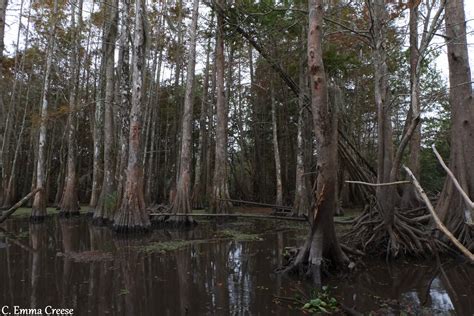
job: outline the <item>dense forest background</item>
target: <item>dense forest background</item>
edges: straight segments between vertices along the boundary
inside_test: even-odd
[[[172,213],[190,213],[192,209],[205,207],[216,213],[228,213],[234,199],[292,206],[293,215],[314,214],[314,230],[342,209],[370,205],[379,213],[379,219],[362,221],[368,228],[356,235],[362,240],[385,245],[388,253],[423,251],[427,230],[418,227],[427,220],[426,214],[399,215],[396,210],[418,210],[423,203],[411,185],[376,187],[345,182],[392,183],[406,179],[401,166],[406,164],[433,198],[439,198],[438,213],[463,244],[471,245],[471,213],[431,149],[432,144],[449,163],[465,192],[472,197],[474,168],[468,158],[472,152],[472,92],[463,1],[391,1],[377,0],[355,1],[338,0],[318,1],[180,1],[108,0],[101,2],[85,0],[18,1],[13,5],[6,0],[0,0],[0,76],[1,205],[6,208],[35,188],[39,188],[32,203],[32,220],[41,220],[46,214],[46,206],[58,206],[64,215],[77,214],[80,206],[89,209],[98,224],[113,222],[117,231],[151,226],[145,207],[164,203]],[[5,48],[5,15],[20,25],[12,43]],[[449,69],[439,70],[436,61],[447,46]],[[176,217],[172,222],[189,224],[189,217]],[[366,235],[383,227],[380,234]]]

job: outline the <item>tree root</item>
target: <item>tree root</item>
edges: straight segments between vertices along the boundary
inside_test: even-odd
[[[393,215],[393,220],[389,224],[379,210],[380,206],[373,200],[371,205],[365,209],[361,215],[355,219],[354,224],[350,231],[342,237],[342,241],[354,248],[371,255],[384,255],[388,257],[396,257],[403,255],[418,257],[431,257],[437,253],[446,251],[448,247],[444,242],[434,237],[432,228],[426,224],[428,212],[425,208],[419,208],[412,210],[396,210]]]

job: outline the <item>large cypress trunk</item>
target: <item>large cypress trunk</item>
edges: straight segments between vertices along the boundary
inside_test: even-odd
[[[228,181],[227,150],[227,108],[225,99],[224,82],[224,70],[225,66],[224,55],[224,23],[222,14],[218,14],[217,19],[216,59],[216,89],[217,93],[216,108],[217,115],[216,128],[216,136],[215,157],[214,174],[212,192],[211,203],[210,207],[212,212],[217,213],[228,213],[231,206],[229,202]]]
[[[328,90],[322,55],[323,0],[309,0],[308,64],[310,73],[310,87],[312,94],[311,100],[315,135],[319,148],[319,153],[317,165],[318,173],[314,208],[310,214],[311,222],[311,230],[302,249],[286,271],[299,270],[301,273],[303,267],[307,267],[306,274],[312,276],[314,284],[321,286],[321,271],[323,259],[327,259],[330,263],[339,268],[349,261],[342,251],[336,236],[333,216],[336,209],[337,183],[337,110],[334,106],[330,107],[328,100]]]
[[[119,110],[120,136],[119,143],[120,149],[118,173],[117,202],[120,205],[123,194],[126,176],[126,171],[128,159],[128,138],[130,129],[129,126],[129,119],[131,102],[130,87],[129,47],[130,49],[129,40],[130,34],[129,25],[131,21],[129,17],[130,5],[129,0],[124,0],[122,4],[121,15],[120,44],[118,67],[119,72],[120,106]]]
[[[196,41],[198,16],[199,0],[194,0],[190,38],[187,73],[185,97],[184,104],[182,122],[182,127],[181,148],[179,166],[179,177],[177,183],[177,191],[171,209],[172,213],[182,213],[187,214],[192,212],[190,191],[191,189],[191,183],[192,143],[192,126],[194,87],[194,83],[196,55]],[[192,219],[187,216],[178,216],[168,219],[172,222],[187,225],[192,223]]]
[[[105,39],[106,43],[105,48],[105,98],[104,103],[105,107],[104,124],[104,174],[101,193],[94,214],[94,222],[98,224],[103,224],[113,219],[113,214],[116,207],[117,196],[114,174],[114,161],[112,152],[114,141],[113,118],[114,73],[114,61],[115,43],[117,34],[118,4],[118,0],[110,0],[107,4],[107,20],[108,22]]]
[[[68,148],[67,159],[67,175],[65,181],[65,187],[60,207],[61,209],[61,213],[67,216],[79,213],[79,205],[77,189],[76,153],[77,149],[76,130],[76,113],[80,71],[79,67],[80,55],[80,32],[82,24],[82,8],[83,2],[82,0],[78,0],[78,3],[73,5],[71,25],[75,33],[74,34],[75,46],[71,64],[71,69],[73,76],[71,84],[71,88],[69,104],[69,111],[67,127]],[[76,6],[77,4],[77,30],[76,27]]]
[[[49,79],[51,71],[54,47],[55,43],[54,36],[55,38],[55,22],[51,24],[49,31],[48,44],[46,55],[46,65],[42,95],[41,118],[39,134],[38,153],[36,172],[36,188],[44,188],[35,195],[32,207],[31,221],[42,221],[47,214],[46,209],[47,196],[45,188],[46,182],[46,155],[47,127],[48,105]],[[56,0],[54,1],[53,20],[56,20],[55,16],[57,12],[58,4]]]
[[[133,53],[132,92],[132,104],[130,116],[129,154],[128,159],[127,176],[125,185],[125,189],[119,210],[116,213],[113,226],[116,231],[125,233],[145,231],[149,229],[150,225],[150,221],[149,216],[145,210],[144,192],[143,190],[144,180],[142,156],[141,151],[142,139],[141,135],[142,127],[142,107],[143,91],[142,91],[145,67],[145,5],[144,0],[137,0],[135,6],[135,30],[133,46],[134,54]]]
[[[450,87],[449,99],[452,113],[451,118],[452,124],[451,131],[450,168],[453,173],[468,196],[473,197],[474,193],[474,106],[471,83],[471,76],[467,46],[465,14],[462,0],[449,0],[446,5],[446,29],[449,69],[449,81]],[[472,227],[465,223],[472,223],[470,207],[465,203],[449,177],[447,177],[437,207],[437,211],[448,228],[459,240],[472,249],[474,245],[472,241]]]

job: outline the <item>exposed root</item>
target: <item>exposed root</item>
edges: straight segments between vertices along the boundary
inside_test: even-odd
[[[311,280],[316,287],[320,288],[322,284],[321,277],[322,274],[328,274],[331,268],[336,268],[340,271],[348,267],[350,262],[345,253],[341,250],[337,244],[324,244],[323,239],[324,232],[322,228],[318,229],[312,228],[310,233],[305,242],[303,247],[290,259],[286,267],[282,268],[280,272],[287,274],[295,274],[302,275]]]
[[[448,247],[445,243],[438,239],[433,237],[433,231],[427,223],[429,221],[428,212],[425,208],[419,208],[412,210],[395,210],[392,223],[387,223],[382,214],[379,210],[380,206],[373,198],[372,203],[364,209],[363,213],[356,218],[350,231],[342,237],[342,241],[356,249],[358,249],[365,253],[375,255],[384,255],[387,257],[397,257],[403,255],[418,257],[430,257],[436,253],[446,251]]]

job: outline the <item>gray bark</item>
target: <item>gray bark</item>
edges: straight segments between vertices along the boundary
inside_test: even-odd
[[[172,207],[172,213],[191,213],[191,182],[192,146],[192,129],[194,86],[195,69],[196,59],[196,45],[198,16],[199,0],[194,0],[188,52],[188,58],[186,86],[182,122],[182,126],[181,147],[179,169],[179,177],[177,183],[177,190]],[[191,220],[187,217],[178,217],[171,220],[187,223]]]
[[[114,77],[114,61],[115,43],[117,35],[118,9],[118,0],[110,0],[106,2],[107,12],[107,23],[105,41],[105,95],[104,104],[105,108],[104,115],[104,154],[103,158],[104,164],[104,175],[100,197],[94,213],[94,220],[99,224],[105,221],[112,220],[117,201],[114,173],[113,144],[114,146],[113,108],[114,86],[115,82]]]
[[[49,80],[51,71],[53,55],[55,43],[56,17],[58,6],[58,1],[54,0],[54,7],[52,15],[52,22],[49,28],[48,43],[46,54],[46,64],[41,101],[41,119],[39,131],[38,151],[38,155],[36,171],[36,188],[43,188],[34,197],[31,216],[32,220],[42,220],[46,215],[46,200],[47,198],[45,190],[46,178],[46,148],[47,134],[48,106]]]
[[[474,144],[472,140],[474,136],[474,106],[471,82],[471,75],[467,45],[466,32],[466,20],[464,10],[463,0],[447,0],[445,18],[449,68],[449,99],[452,113],[451,118],[452,125],[451,130],[451,136],[450,169],[468,196],[474,196]],[[447,177],[437,207],[437,213],[448,228],[461,242],[466,243],[472,242],[471,230],[464,223],[469,222],[472,214],[470,208],[456,189],[451,179]]]
[[[279,149],[277,124],[276,107],[275,93],[274,88],[272,82],[271,91],[271,106],[272,128],[272,133],[274,156],[275,165],[276,181],[276,205],[282,205],[283,201],[283,190],[281,168],[280,153]]]
[[[116,231],[125,233],[148,230],[150,226],[150,220],[145,208],[144,194],[143,187],[144,182],[143,165],[141,151],[142,141],[141,132],[142,128],[143,98],[143,85],[145,69],[145,51],[146,45],[145,26],[146,22],[145,7],[145,0],[137,0],[135,4],[135,28],[133,44],[132,73],[132,104],[130,115],[129,153],[128,160],[127,175],[124,193],[119,210],[115,214],[113,227]]]
[[[78,0],[72,6],[72,13],[71,26],[74,32],[74,37],[75,45],[71,63],[71,73],[73,74],[69,99],[69,110],[67,126],[67,141],[68,145],[67,162],[67,173],[65,181],[65,187],[61,205],[61,212],[66,215],[77,214],[79,213],[79,205],[77,189],[77,173],[76,169],[77,149],[77,142],[76,137],[78,92],[80,75],[80,50],[81,46],[80,41],[80,35],[82,27],[82,12],[83,0]],[[77,15],[77,27],[76,24],[76,5],[78,10]]]
[[[216,106],[217,117],[216,126],[216,135],[215,158],[214,172],[212,194],[211,211],[215,213],[227,213],[231,205],[227,200],[229,199],[228,184],[227,147],[227,109],[225,97],[224,80],[224,70],[225,66],[224,51],[224,21],[223,17],[220,13],[217,18],[216,60],[216,93],[217,91]],[[222,6],[222,0],[218,4]]]
[[[5,24],[6,12],[8,4],[8,0],[0,0],[0,61],[3,56],[4,46],[4,42]],[[1,75],[1,71],[0,73]]]

